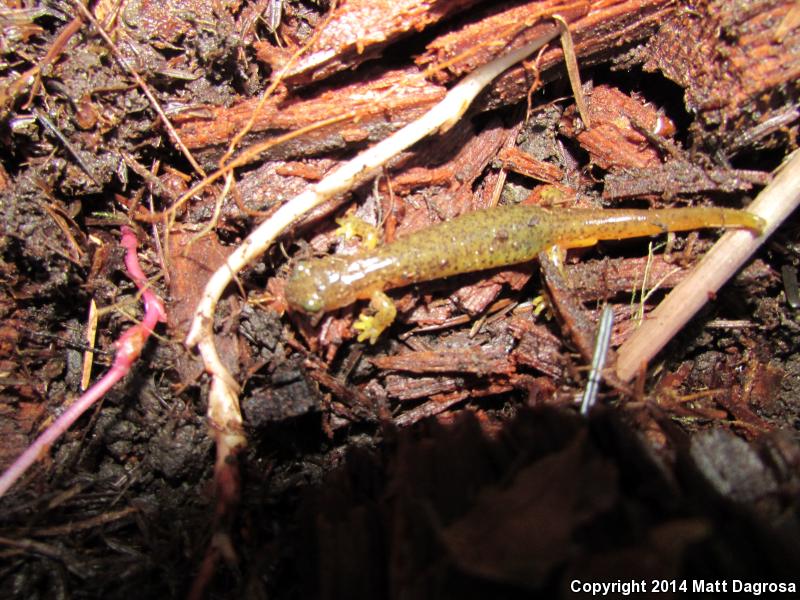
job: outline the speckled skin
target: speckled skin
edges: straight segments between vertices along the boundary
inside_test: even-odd
[[[741,210],[714,208],[687,208],[652,210],[622,210],[546,209],[532,206],[518,205],[476,211],[413,233],[384,246],[347,256],[335,255],[298,264],[287,283],[285,294],[291,308],[314,314],[348,305],[359,299],[371,298],[375,292],[452,275],[531,261],[540,252],[555,245],[565,248],[589,246],[600,240],[646,236],[667,232],[712,227],[739,227],[760,231],[764,224],[759,217]]]

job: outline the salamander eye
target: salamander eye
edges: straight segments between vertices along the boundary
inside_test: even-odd
[[[307,295],[303,300],[301,304],[304,311],[308,313],[317,313],[322,310],[323,306],[322,299],[318,293],[313,293]]]

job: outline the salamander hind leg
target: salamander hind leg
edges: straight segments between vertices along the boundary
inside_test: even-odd
[[[375,291],[372,296],[369,307],[373,314],[369,315],[362,312],[353,326],[354,329],[360,332],[357,339],[361,342],[369,339],[370,343],[374,344],[382,332],[392,323],[396,316],[396,308],[393,302],[387,295],[380,291]]]
[[[544,253],[551,262],[555,265],[562,276],[565,280],[567,279],[565,267],[565,261],[568,248],[575,248],[584,247],[584,245],[574,245],[570,243],[565,245],[555,244],[545,249]],[[598,240],[594,240],[594,244],[596,244]]]

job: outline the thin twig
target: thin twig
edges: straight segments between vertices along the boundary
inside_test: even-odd
[[[0,89],[0,115],[5,107],[11,103],[26,85],[31,85],[29,98],[22,108],[26,110],[31,104],[40,84],[40,72],[54,62],[62,53],[71,37],[81,28],[83,21],[81,17],[76,17],[62,29],[40,62],[29,69],[4,89]]]
[[[769,184],[748,207],[749,211],[765,219],[766,225],[761,235],[757,237],[745,230],[729,232],[723,235],[687,278],[678,285],[651,314],[641,327],[619,348],[616,371],[619,378],[628,382],[639,372],[643,365],[649,362],[751,256],[763,243],[800,204],[800,152],[796,152]]]
[[[94,183],[99,187],[102,185],[92,169],[85,161],[77,149],[72,145],[68,139],[58,128],[52,120],[40,110],[34,108],[32,112],[47,130],[51,132],[63,145],[70,155],[74,158],[77,163]]]
[[[130,218],[150,223],[164,221],[165,217],[170,223],[175,220],[178,211],[186,202],[208,186],[237,168],[255,161],[259,155],[269,149],[302,136],[308,133],[330,125],[357,118],[356,110],[322,120],[264,141],[249,147],[244,150],[223,167],[208,175],[183,194],[171,205],[161,212],[151,213],[140,211],[130,215]]]
[[[279,86],[285,76],[298,60],[316,41],[334,16],[337,2],[334,0],[329,8],[328,13],[324,20],[302,46],[297,49],[274,77],[262,95],[245,125],[233,136],[225,153],[219,160],[219,166],[221,170],[233,154],[241,141],[252,129],[267,100]]]
[[[562,45],[564,59],[568,74],[568,78],[572,89],[578,111],[584,126],[587,129],[591,128],[590,116],[583,92],[577,60],[572,37],[565,19],[560,15],[554,15],[553,18],[559,25],[561,32],[560,40]]]

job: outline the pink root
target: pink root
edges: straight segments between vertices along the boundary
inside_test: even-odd
[[[146,277],[140,265],[137,253],[138,240],[132,229],[123,225],[122,232],[121,245],[126,249],[125,262],[129,275],[141,291],[144,304],[145,313],[141,322],[124,332],[115,344],[116,352],[112,366],[104,375],[69,407],[22,453],[0,477],[0,498],[4,495],[14,484],[74,422],[119,381],[128,374],[133,364],[139,357],[147,339],[153,331],[158,322],[166,321],[166,312],[162,301],[148,286]]]

